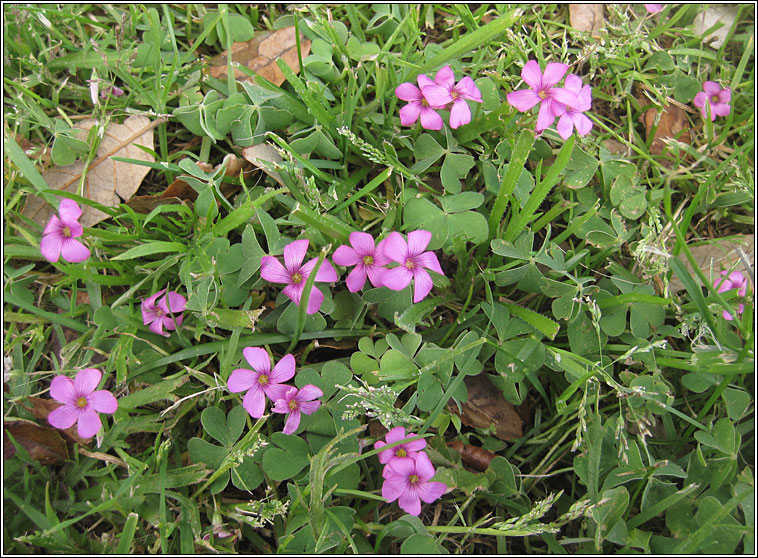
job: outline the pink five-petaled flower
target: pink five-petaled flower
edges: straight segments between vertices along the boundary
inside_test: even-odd
[[[482,99],[480,91],[471,78],[467,76],[463,78],[456,85],[453,71],[449,65],[439,70],[436,75],[433,84],[422,86],[422,93],[431,106],[445,106],[451,103],[453,104],[450,114],[450,127],[455,129],[470,122],[471,118],[470,107],[466,104],[466,99],[481,103]]]
[[[382,488],[382,497],[391,502],[397,499],[400,507],[407,513],[418,516],[421,510],[420,499],[429,504],[445,494],[447,487],[443,482],[429,481],[435,474],[435,470],[426,453],[421,452],[413,459],[394,459],[388,462],[383,471],[384,482]]]
[[[118,97],[124,95],[124,91],[120,88],[114,85],[110,87],[105,89],[100,92],[100,99],[104,99],[111,95]]]
[[[316,399],[324,395],[322,390],[316,386],[308,383],[298,390],[296,387],[286,386],[289,388],[283,396],[277,400],[271,411],[278,413],[287,414],[285,425],[283,433],[288,435],[294,433],[297,429],[300,423],[301,413],[310,414],[314,413],[319,407],[321,402]]]
[[[272,370],[270,357],[264,349],[257,347],[248,347],[243,350],[244,357],[253,369],[234,369],[227,382],[228,389],[234,393],[248,391],[243,399],[243,406],[253,418],[259,418],[265,413],[265,397],[274,402],[283,397],[291,386],[282,384],[295,376],[295,360],[293,354],[287,354],[282,357]]]
[[[164,326],[167,330],[174,330],[181,325],[183,318],[182,312],[186,309],[186,298],[178,293],[170,290],[165,296],[160,297],[166,289],[162,289],[144,300],[141,305],[142,316],[144,325],[149,325],[150,330],[157,334],[167,337],[171,334],[163,331]]]
[[[392,460],[399,459],[415,459],[420,451],[426,447],[426,441],[423,439],[413,441],[404,443],[389,449],[381,451],[378,455],[379,463],[386,464]],[[413,434],[405,435],[405,429],[400,426],[392,428],[385,436],[386,442],[380,440],[374,443],[374,448],[377,449],[389,444],[413,437]]]
[[[720,271],[721,277],[717,277],[714,282],[714,287],[716,287],[719,294],[734,289],[738,289],[738,296],[745,296],[747,291],[747,280],[740,271],[733,271],[730,273],[726,271]],[[725,310],[721,313],[725,320],[732,321],[733,319],[732,315]],[[737,311],[738,316],[744,311],[744,304],[739,304]]]
[[[284,248],[284,267],[274,256],[265,256],[261,258],[261,277],[270,282],[288,284],[282,292],[298,306],[304,290],[305,284],[317,261],[317,257],[304,264],[302,263],[307,251],[309,243],[309,239],[301,239],[292,242]],[[315,278],[316,282],[332,282],[337,281],[338,277],[336,272],[328,260],[324,259]],[[324,299],[323,293],[314,286],[310,294],[307,307],[307,314],[313,314],[319,309]]]
[[[57,376],[51,381],[50,392],[52,398],[64,404],[51,412],[48,417],[49,423],[56,428],[65,429],[78,422],[78,433],[81,438],[89,438],[95,435],[103,426],[97,413],[113,414],[117,409],[118,405],[117,399],[108,390],[101,390],[95,391],[102,377],[101,372],[96,369],[88,368],[79,371],[74,380],[62,375]]]
[[[547,64],[544,74],[540,71],[539,63],[531,59],[522,69],[521,78],[532,88],[511,92],[506,97],[508,102],[521,112],[526,112],[539,103],[540,107],[535,130],[539,132],[549,127],[555,119],[553,104],[554,100],[564,105],[575,107],[578,103],[575,93],[567,89],[554,87],[564,76],[568,68],[567,64],[557,63],[551,63]]]
[[[572,133],[573,129],[576,128],[577,133],[582,136],[587,135],[593,127],[592,121],[582,113],[591,108],[591,87],[587,85],[582,86],[581,78],[570,73],[565,80],[565,88],[570,91],[576,94],[578,102],[576,106],[568,106],[557,102],[553,102],[553,110],[555,115],[560,117],[557,126],[557,130],[560,136],[566,141]]]
[[[399,112],[402,126],[411,126],[420,118],[421,126],[428,130],[440,130],[443,126],[443,122],[442,117],[435,111],[444,108],[444,104],[440,106],[432,106],[430,102],[425,97],[422,91],[425,86],[434,85],[434,82],[426,74],[422,74],[417,77],[418,87],[409,82],[405,82],[396,87],[395,92],[396,96],[402,100],[408,101],[408,104],[401,108]]]
[[[356,292],[363,288],[367,277],[374,287],[382,287],[381,277],[385,270],[384,266],[390,262],[383,252],[383,240],[376,246],[374,239],[370,234],[362,232],[352,232],[349,236],[351,246],[343,245],[337,248],[332,258],[335,263],[342,266],[356,266],[345,279],[350,292]]]
[[[664,9],[664,5],[662,4],[643,4],[645,8],[648,13],[653,14],[657,13]]]
[[[423,252],[432,238],[431,232],[423,230],[409,232],[407,244],[400,233],[392,232],[384,242],[384,253],[390,259],[400,264],[400,266],[386,270],[381,278],[384,286],[397,291],[404,289],[414,279],[414,303],[421,301],[432,289],[433,283],[429,274],[424,268],[430,269],[444,276],[436,255],[431,251]]]
[[[82,209],[75,201],[68,199],[62,199],[59,208],[59,216],[52,215],[43,232],[43,237],[40,244],[40,249],[45,259],[51,262],[57,262],[61,256],[68,262],[79,263],[90,257],[90,250],[75,238],[83,235],[83,227],[77,222],[82,213]]]
[[[730,88],[721,89],[717,82],[707,81],[703,85],[704,90],[696,94],[693,103],[695,106],[701,108],[701,113],[704,119],[707,117],[707,112],[706,105],[710,105],[711,121],[715,120],[716,116],[727,116],[731,110],[730,104],[731,92]]]

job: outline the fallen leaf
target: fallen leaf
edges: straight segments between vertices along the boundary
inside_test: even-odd
[[[32,458],[44,464],[55,464],[68,458],[67,445],[55,429],[43,427],[34,422],[22,419],[10,421],[4,421],[3,445],[3,459],[5,460],[11,457],[16,453],[16,449],[7,434],[9,433],[15,440],[20,445],[29,453]]]
[[[689,131],[689,121],[684,110],[673,104],[669,104],[661,109],[660,119],[654,134],[654,138],[651,144],[650,151],[652,155],[660,155],[666,147],[665,139],[672,138],[680,142],[688,144],[692,142]],[[643,115],[642,119],[646,128],[646,135],[649,137],[655,123],[657,114],[659,109],[653,107],[647,110]]]
[[[604,17],[604,4],[569,4],[569,14],[570,24],[574,29],[584,32],[590,32],[593,38],[601,38],[600,32],[604,27],[605,22]]]
[[[137,190],[151,168],[133,164],[113,161],[110,157],[115,156],[146,161],[154,161],[153,157],[136,146],[140,145],[153,150],[153,128],[166,120],[160,119],[153,121],[143,115],[133,115],[126,119],[123,124],[110,124],[106,129],[95,158],[88,170],[84,186],[84,197],[109,207],[115,207],[124,201],[128,201]],[[78,161],[70,165],[50,167],[43,174],[43,178],[51,189],[76,193],[84,168],[84,162]],[[38,196],[28,196],[23,212],[24,215],[44,227],[56,210]],[[80,223],[85,227],[90,227],[107,218],[108,214],[84,204]],[[94,119],[87,119],[76,125],[85,133],[97,123]]]
[[[460,414],[455,403],[448,403],[448,408],[453,412],[459,415],[463,424],[476,428],[488,429],[493,424],[495,428],[495,436],[503,440],[507,440],[521,437],[523,421],[513,405],[506,400],[500,391],[495,388],[485,375],[480,374],[476,376],[468,376],[464,379],[468,392],[468,400],[462,404]]]
[[[694,260],[708,278],[711,268],[715,277],[721,270],[733,270],[742,271],[745,276],[749,276],[749,271],[740,255],[740,250],[744,255],[750,267],[754,268],[754,247],[755,238],[753,234],[722,238],[718,238],[699,245],[690,247]],[[669,285],[671,292],[677,292],[685,288],[676,275],[673,275]],[[688,259],[681,253],[679,257],[689,272],[694,276],[694,272]]]
[[[37,419],[47,424],[48,415],[55,409],[62,405],[51,399],[42,398],[30,396],[25,400],[33,406],[31,408],[19,403],[22,407],[30,412]],[[56,429],[68,439],[70,443],[77,443],[81,446],[89,446],[92,438],[86,439],[79,436],[77,430],[77,424],[67,429]]]
[[[259,31],[251,41],[234,43],[231,48],[232,60],[248,68],[278,86],[285,82],[285,78],[276,62],[281,57],[296,74],[300,72],[296,43],[295,28],[292,26],[274,31]],[[209,75],[220,80],[227,79],[227,50],[212,59],[208,71]],[[310,53],[311,41],[301,36],[301,52],[303,59]],[[249,79],[247,75],[235,68],[235,79]]]
[[[465,444],[459,440],[455,440],[447,443],[450,448],[461,454],[462,462],[464,466],[481,472],[486,471],[490,463],[497,454],[489,450],[469,444]]]
[[[721,27],[712,33],[702,38],[704,42],[715,49],[719,49],[722,45],[735,21],[738,11],[738,6],[729,4],[710,7],[700,12],[695,16],[694,25],[694,31],[695,35],[702,35],[717,23],[723,23]]]
[[[284,183],[279,173],[271,168],[272,167],[281,163],[282,159],[279,153],[274,147],[267,143],[261,143],[243,149],[242,154],[245,159],[277,181],[280,185],[284,186]]]

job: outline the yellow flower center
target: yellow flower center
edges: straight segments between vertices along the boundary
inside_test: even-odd
[[[68,226],[64,226],[63,231],[63,235],[67,237],[71,237],[72,235],[70,228]]]
[[[289,403],[289,408],[292,410],[296,410],[298,407],[297,401],[295,400],[291,400]]]
[[[363,263],[367,265],[371,265],[374,263],[374,259],[373,256],[372,256],[368,255],[370,256],[365,256],[363,259]]]
[[[713,103],[717,103],[719,102],[719,98],[718,95],[715,95],[711,97],[711,102]]]
[[[87,406],[87,400],[85,397],[81,397],[77,399],[76,404],[78,407],[83,408]]]
[[[407,455],[407,453],[405,449],[404,449],[401,448],[396,451],[396,456],[399,457],[406,457]]]
[[[260,375],[258,381],[260,385],[264,385],[268,384],[269,380],[268,376],[266,375]]]
[[[302,280],[302,275],[299,273],[294,273],[291,278],[292,282],[295,284],[299,284]]]
[[[405,266],[408,270],[412,270],[415,268],[415,264],[413,261],[409,260],[407,260],[405,264]]]
[[[419,482],[419,478],[418,476],[414,474],[409,476],[409,481],[411,484],[415,484]]]
[[[541,90],[539,91],[538,92],[538,96],[542,99],[548,98],[547,97],[547,93],[545,91]]]

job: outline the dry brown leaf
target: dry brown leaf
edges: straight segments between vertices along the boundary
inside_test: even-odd
[[[570,25],[578,31],[587,32],[591,32],[592,38],[600,38],[600,32],[604,27],[605,23],[604,14],[604,4],[569,4],[569,13]]]
[[[272,164],[281,164],[282,158],[276,149],[268,143],[262,143],[245,148],[242,153],[244,158],[255,166],[263,171],[277,181],[280,185],[284,186],[284,183],[279,173],[268,168]]]
[[[276,60],[282,58],[296,74],[300,72],[296,43],[295,28],[292,26],[274,31],[259,31],[251,41],[235,43],[231,47],[232,60],[248,68],[278,86],[285,82],[285,77],[277,65]],[[220,80],[227,79],[227,51],[223,51],[220,55],[213,58],[208,69],[209,75]],[[311,42],[301,35],[301,53],[303,58],[309,54]],[[235,79],[250,79],[244,73],[235,68]]]
[[[31,421],[20,419],[12,421],[4,421],[3,444],[3,459],[5,460],[11,457],[16,453],[16,449],[7,434],[9,432],[18,444],[22,446],[29,453],[32,458],[44,464],[55,464],[68,458],[67,445],[55,429],[43,427]]]
[[[153,128],[164,120],[151,121],[146,116],[134,115],[126,119],[123,124],[110,124],[107,128],[98,149],[96,158],[90,166],[86,178],[83,193],[84,197],[110,207],[118,206],[122,201],[128,201],[137,190],[151,168],[138,165],[113,161],[110,157],[115,156],[153,162],[155,158],[135,146],[140,145],[153,150]],[[76,193],[84,167],[84,162],[78,161],[70,165],[53,167],[44,172],[43,178],[51,189]],[[44,227],[56,210],[39,197],[29,195],[22,214]],[[107,214],[91,207],[84,205],[80,223],[85,227],[90,227],[107,218]],[[94,119],[88,119],[76,124],[84,133],[97,123]]]
[[[656,155],[660,155],[666,147],[664,139],[671,138],[675,139],[680,142],[688,144],[692,142],[689,131],[689,121],[684,110],[672,104],[661,109],[661,115],[650,149],[651,154]],[[646,135],[649,137],[655,122],[658,109],[653,107],[649,109],[644,113],[642,118],[646,129]]]
[[[455,440],[447,443],[447,446],[461,454],[461,458],[464,466],[481,472],[486,471],[490,463],[497,454],[489,450],[469,444],[465,444],[459,440]]]
[[[28,407],[22,404],[19,404],[31,413],[37,419],[47,424],[47,420],[49,413],[62,405],[54,400],[30,396],[25,399],[33,407]],[[58,429],[70,443],[77,443],[81,446],[89,446],[92,439],[81,438],[78,434],[76,424],[67,429]]]
[[[703,37],[704,43],[718,50],[722,45],[735,21],[738,11],[738,5],[727,5],[711,6],[695,15],[694,26],[694,33],[697,35],[702,35],[717,23],[723,23],[722,27],[707,36]]]
[[[754,268],[754,246],[755,238],[753,234],[748,235],[738,235],[731,237],[715,239],[704,244],[690,247],[691,252],[698,266],[708,278],[711,268],[715,277],[720,271],[734,269],[742,272],[747,277],[748,271],[738,252],[742,251],[751,267]],[[669,284],[671,292],[677,292],[685,288],[674,274]],[[680,258],[689,272],[694,276],[694,272],[688,260],[684,255],[680,254]]]
[[[503,440],[507,440],[521,437],[523,421],[514,406],[505,400],[501,392],[494,387],[483,373],[476,376],[466,376],[465,381],[468,392],[468,399],[461,407],[461,414],[454,403],[448,403],[448,408],[453,412],[460,415],[461,420],[465,425],[477,428],[488,429],[491,425],[495,426],[495,436]]]

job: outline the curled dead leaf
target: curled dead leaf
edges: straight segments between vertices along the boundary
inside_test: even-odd
[[[51,399],[42,398],[30,396],[26,398],[26,402],[32,405],[31,407],[18,403],[24,408],[30,412],[36,419],[47,424],[48,415],[55,409],[62,405]],[[76,424],[67,429],[57,429],[71,444],[77,443],[81,446],[89,446],[92,439],[81,438],[78,434]]]
[[[703,37],[703,42],[715,49],[720,49],[735,21],[739,9],[737,5],[727,5],[722,5],[712,6],[700,12],[695,16],[694,23],[694,31],[695,35],[702,35],[719,22],[722,26],[708,35]]]
[[[285,82],[285,78],[276,62],[281,57],[296,74],[300,71],[296,42],[295,28],[293,26],[273,31],[258,31],[250,41],[235,43],[231,47],[232,60],[248,68],[278,86]],[[227,79],[227,51],[223,51],[220,55],[213,58],[208,69],[208,75],[221,80]],[[309,54],[311,42],[301,35],[301,52],[303,59]],[[248,77],[235,67],[235,79],[245,79]]]
[[[128,201],[137,190],[151,168],[134,164],[113,161],[111,157],[115,156],[152,162],[155,158],[136,146],[140,145],[152,150],[154,146],[153,141],[153,128],[166,120],[160,119],[153,121],[143,115],[133,115],[126,119],[123,124],[112,123],[108,125],[98,148],[96,157],[87,171],[83,193],[84,197],[109,207],[115,207],[124,201]],[[84,170],[84,162],[78,161],[70,165],[50,167],[43,174],[43,178],[51,189],[73,193],[77,193],[80,180]],[[44,227],[56,210],[38,196],[28,196],[22,214]],[[80,223],[85,227],[90,227],[107,218],[107,214],[97,209],[84,205]],[[81,129],[83,134],[98,123],[93,119],[88,119],[78,123],[76,127]]]
[[[733,269],[743,272],[744,276],[749,276],[749,270],[745,263],[754,269],[754,262],[755,238],[753,234],[713,239],[700,245],[689,247],[694,259],[698,266],[707,276],[712,268],[715,277],[720,271]],[[673,275],[669,285],[671,292],[677,292],[685,288],[676,275]],[[694,276],[694,272],[688,260],[684,255],[680,254],[680,258],[689,272]],[[747,262],[739,255],[741,251]]]
[[[3,445],[3,460],[9,459],[17,452],[7,433],[10,433],[14,440],[26,450],[32,458],[44,464],[55,464],[68,458],[67,445],[55,429],[40,426],[34,422],[22,419],[10,421],[4,420]]]
[[[650,152],[654,155],[660,155],[666,149],[666,144],[664,140],[670,138],[686,144],[691,143],[691,137],[689,131],[689,121],[685,111],[681,108],[672,103],[660,109],[660,118],[654,133],[654,138],[651,144]],[[655,124],[659,110],[655,108],[650,108],[643,114],[642,119],[646,129],[646,134],[649,138]]]
[[[447,443],[447,446],[461,454],[462,463],[466,467],[482,472],[488,468],[490,463],[497,454],[489,450],[469,444],[465,444],[459,440],[455,440]]]
[[[569,4],[569,14],[570,24],[574,29],[584,32],[590,32],[593,38],[601,38],[600,31],[605,27],[604,10],[604,4]]]
[[[476,428],[488,429],[493,424],[495,427],[495,436],[503,440],[508,440],[522,437],[523,421],[515,407],[506,400],[500,391],[496,389],[483,373],[476,376],[466,376],[465,382],[468,392],[468,400],[462,404],[460,414],[455,403],[448,403],[448,409],[459,415],[463,424]]]
[[[284,183],[279,173],[270,167],[282,163],[282,158],[276,149],[268,143],[261,143],[243,149],[242,153],[244,158],[255,166],[260,169],[271,177],[281,185],[284,186]]]

